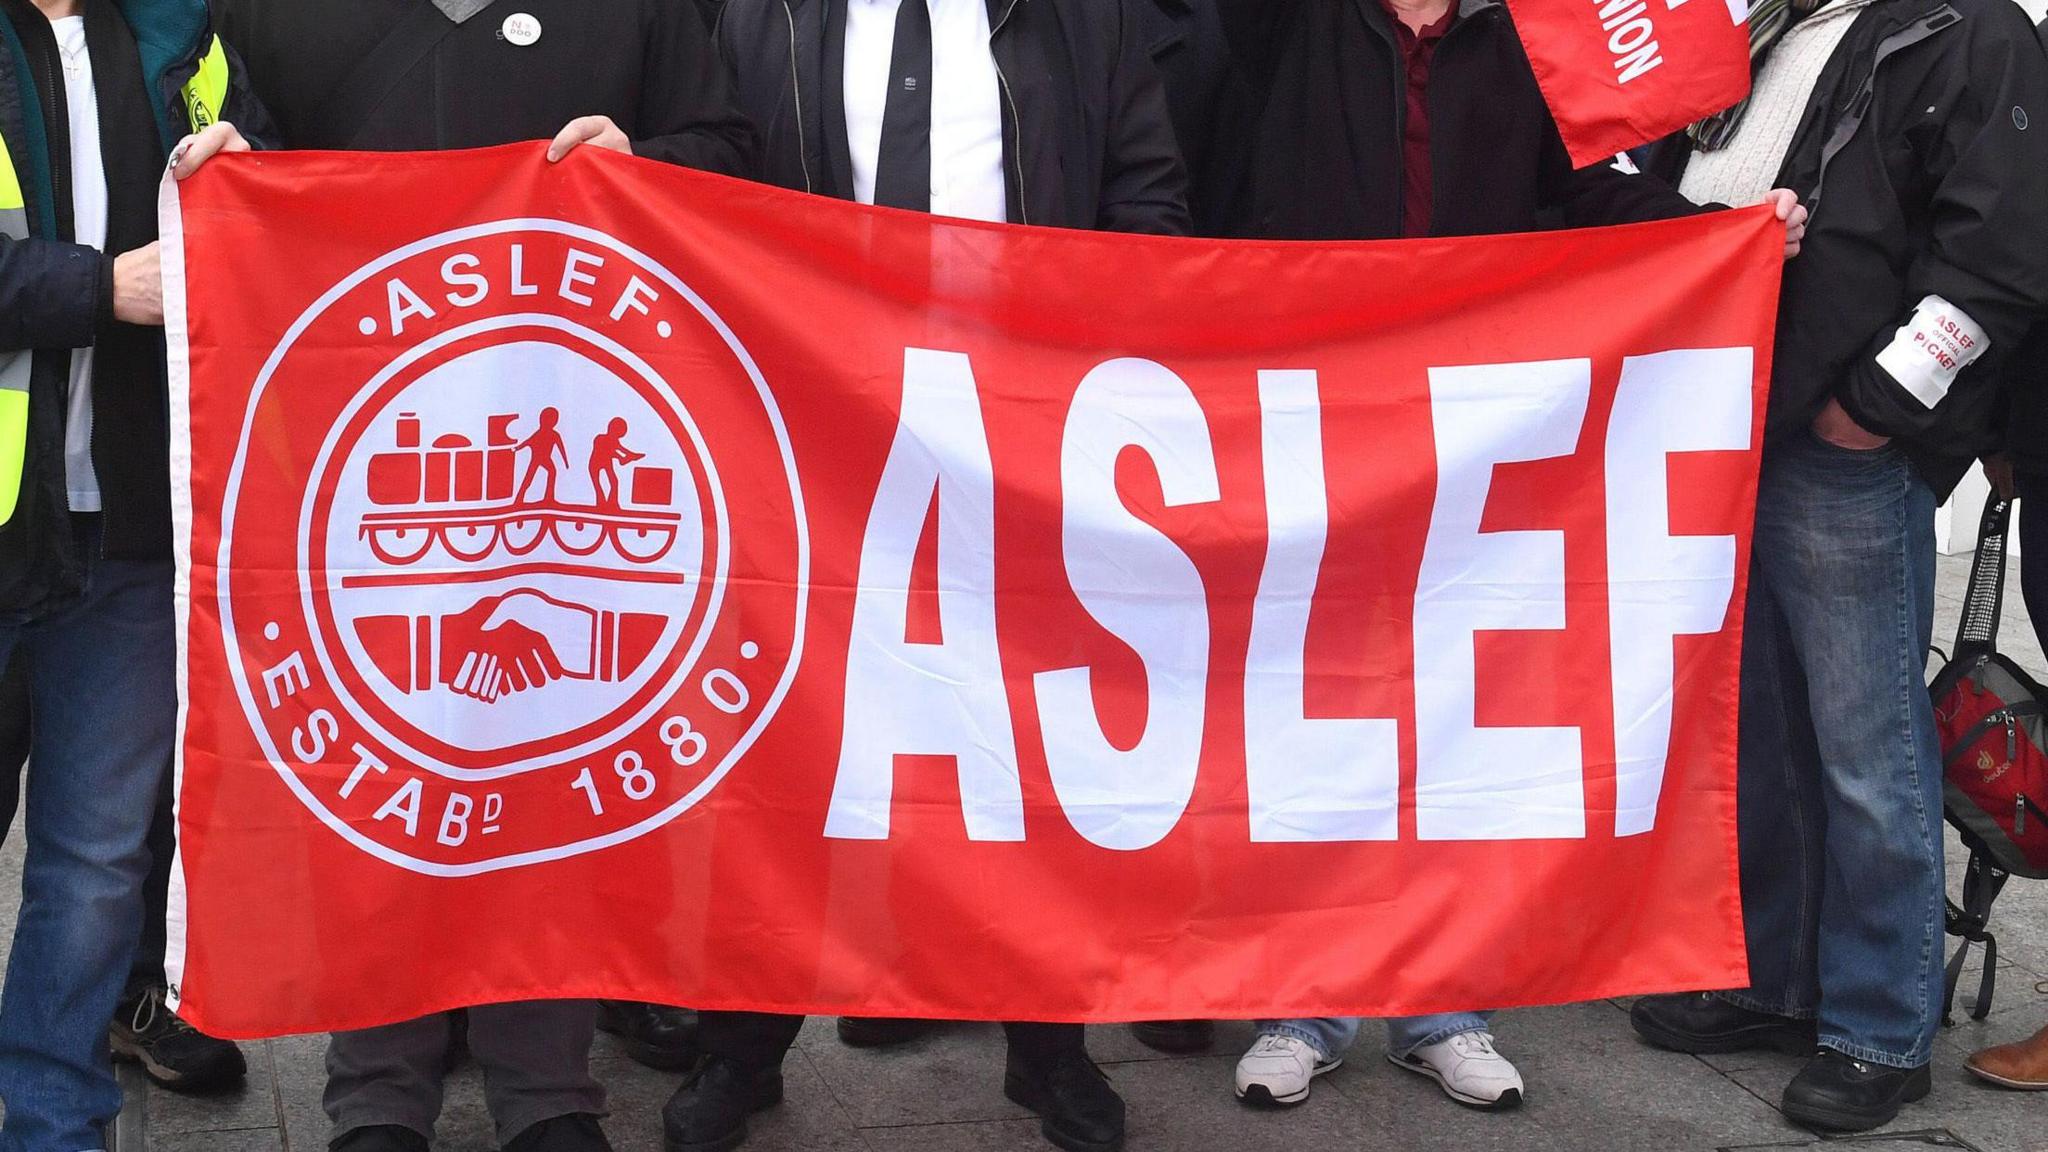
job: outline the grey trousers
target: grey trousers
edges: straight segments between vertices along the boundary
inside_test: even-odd
[[[589,1073],[589,1053],[595,1033],[596,1005],[591,1001],[537,1001],[468,1008],[468,1048],[483,1070],[487,1106],[501,1145],[542,1120],[574,1113],[604,1114],[606,1094]],[[431,1138],[442,1104],[442,1090],[453,1025],[452,1015],[440,1014],[399,1024],[331,1035],[326,1058],[327,1082],[322,1100],[336,1138],[359,1128],[397,1124]]]

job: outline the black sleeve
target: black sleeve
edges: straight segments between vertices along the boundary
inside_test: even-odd
[[[85,348],[94,345],[97,334],[113,324],[113,259],[87,246],[35,238],[16,240],[0,238],[0,351]]]
[[[1193,231],[1187,203],[1187,178],[1163,85],[1128,0],[1118,0],[1117,53],[1109,86],[1111,106],[1108,114],[1102,188],[1097,225],[1100,230],[1184,236]]]
[[[1998,388],[2000,367],[2048,308],[2048,220],[2040,207],[2048,201],[2048,133],[2027,121],[2026,110],[2048,109],[2048,81],[2031,28],[1979,27],[1967,55],[1954,65],[1965,79],[1959,99],[1946,101],[1948,115],[1927,155],[1925,178],[1931,188],[1928,238],[1906,275],[1905,308],[1894,327],[1888,324],[1836,388],[1835,396],[1857,423],[1877,434],[1921,440],[1937,433],[1946,414],[1941,407],[1950,390]],[[1965,26],[1987,24],[1997,17],[1974,9]],[[1952,358],[1956,367],[1944,370],[1929,348]],[[2024,16],[2014,11],[2012,25],[2024,24]]]
[[[1641,173],[1625,172],[1615,167],[1613,161],[1603,161],[1582,169],[1575,169],[1565,146],[1553,123],[1543,158],[1542,196],[1545,207],[1558,211],[1568,227],[1592,227],[1659,220],[1694,215],[1724,207],[1717,204],[1704,206],[1693,203],[1663,179]]]
[[[638,120],[631,134],[635,154],[683,166],[749,179],[759,176],[756,133],[733,97],[726,68],[712,47],[711,36],[695,0],[650,0],[653,9],[648,37]]]

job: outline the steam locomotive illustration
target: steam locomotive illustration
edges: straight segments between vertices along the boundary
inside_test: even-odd
[[[672,510],[675,478],[673,468],[627,464],[625,484],[613,472],[619,460],[639,460],[639,454],[617,451],[624,420],[613,420],[608,455],[598,457],[608,437],[593,448],[590,471],[613,481],[609,494],[600,487],[593,504],[572,503],[556,498],[556,454],[569,461],[546,412],[539,430],[522,443],[513,433],[519,414],[497,414],[487,417],[481,446],[462,433],[446,433],[424,446],[421,419],[411,412],[397,418],[392,450],[375,453],[368,461],[366,483],[371,510],[361,518],[360,533],[374,555],[389,565],[406,566],[420,562],[438,542],[449,556],[464,563],[481,562],[502,551],[514,557],[529,555],[548,538],[571,556],[592,556],[607,547],[631,565],[659,563],[676,544],[681,516]]]

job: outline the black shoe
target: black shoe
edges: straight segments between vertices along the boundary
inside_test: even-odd
[[[329,1146],[329,1152],[429,1152],[430,1145],[427,1137],[406,1127],[395,1125],[378,1125],[354,1129],[333,1140]]]
[[[1886,1125],[1896,1118],[1903,1104],[1922,1100],[1932,1091],[1930,1064],[1908,1069],[1874,1064],[1857,1060],[1832,1049],[1822,1049],[1785,1088],[1782,1104],[1785,1115],[1797,1123],[1813,1128],[1850,1132],[1866,1131]]]
[[[1214,1044],[1214,1023],[1207,1020],[1182,1020],[1178,1021],[1154,1021],[1131,1023],[1129,1029],[1134,1038],[1148,1047],[1165,1053],[1181,1055],[1208,1051]]]
[[[664,1145],[666,1152],[726,1152],[739,1146],[746,1139],[748,1115],[779,1103],[783,1096],[783,1080],[780,1065],[764,1070],[751,1070],[725,1057],[702,1057],[663,1109]]]
[[[151,1080],[170,1091],[195,1094],[220,1091],[241,1084],[247,1073],[245,1058],[236,1044],[198,1033],[173,1013],[164,1002],[164,989],[154,988],[121,1002],[109,1029],[109,1044],[116,1060],[139,1062]]]
[[[1008,1098],[1040,1116],[1042,1134],[1051,1143],[1070,1152],[1120,1152],[1125,1142],[1125,1103],[1084,1049],[1066,1051],[1041,1067],[1012,1056],[1007,1061],[1004,1089]]]
[[[937,1021],[900,1018],[862,1018],[841,1016],[836,1023],[837,1034],[842,1043],[854,1048],[876,1048],[896,1046],[918,1039],[937,1029]]]
[[[630,1058],[646,1067],[663,1071],[679,1071],[689,1067],[697,1058],[697,1014],[692,1010],[638,1002],[599,1001],[598,1028],[618,1038],[621,1048]]]
[[[1709,993],[1652,996],[1639,999],[1630,1010],[1630,1022],[1639,1036],[1654,1047],[1691,1054],[1715,1054],[1764,1049],[1795,1055],[1812,1053],[1818,1042],[1815,1022],[1749,1010]]]
[[[613,1148],[604,1133],[595,1114],[575,1113],[549,1118],[526,1128],[504,1146],[503,1152],[613,1152]]]

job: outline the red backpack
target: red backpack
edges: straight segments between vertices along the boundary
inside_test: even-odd
[[[1983,974],[1971,1017],[1980,1020],[1988,1016],[1995,987],[1997,941],[1987,928],[1991,905],[2011,875],[2048,880],[2048,726],[2043,707],[2048,691],[2016,664],[1995,650],[2003,599],[2011,502],[1995,499],[1986,508],[1953,656],[1934,679],[1931,689],[1945,762],[1945,814],[1970,852],[1961,905],[1948,903],[1947,930],[1962,941],[1948,964],[1943,1016],[1947,1023],[1963,965],[1973,942],[1986,946]]]

